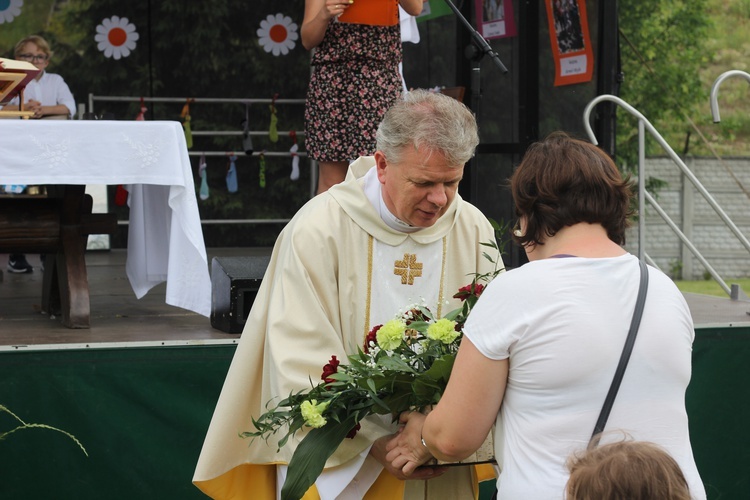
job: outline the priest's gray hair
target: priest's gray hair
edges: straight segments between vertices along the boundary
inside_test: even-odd
[[[444,155],[449,165],[462,166],[474,155],[475,149],[479,142],[477,123],[471,111],[463,104],[454,98],[438,93],[420,89],[408,92],[388,109],[376,132],[376,148],[385,155],[386,159],[396,164],[400,163],[402,154],[406,147],[421,148],[428,155],[436,151]]]

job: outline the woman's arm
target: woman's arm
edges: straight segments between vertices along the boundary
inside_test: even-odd
[[[409,14],[413,16],[417,16],[421,13],[423,8],[423,3],[427,0],[399,0],[400,6]]]
[[[349,5],[349,0],[305,0],[305,12],[302,26],[300,31],[302,44],[308,51],[320,44],[324,37],[327,28],[332,19],[344,12]]]
[[[509,365],[508,360],[491,360],[484,355],[464,336],[446,390],[440,401],[426,417],[414,412],[402,414],[401,421],[407,425],[399,435],[387,445],[389,452],[386,458],[397,468],[401,468],[407,476],[433,456],[441,460],[453,462],[464,459],[477,450],[485,440],[496,420],[505,390]]]

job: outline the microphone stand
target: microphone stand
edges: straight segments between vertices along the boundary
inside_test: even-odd
[[[489,56],[503,75],[509,71],[500,59],[500,58],[487,41],[471,24],[458,9],[451,0],[444,0],[448,6],[458,18],[471,35],[472,44],[468,46],[464,49],[464,53],[468,59],[472,61],[471,76],[471,108],[475,116],[479,108],[479,104],[482,98],[480,67],[480,62],[485,55]],[[469,160],[469,167],[476,161],[476,156]],[[470,183],[473,184],[470,173],[467,177]],[[469,191],[474,191],[471,187]],[[469,168],[470,172],[474,169]],[[471,199],[470,195],[467,199]]]
[[[508,70],[487,41],[471,24],[463,15],[451,0],[444,0],[445,2],[458,18],[470,33],[473,44],[466,47],[465,54],[474,64],[472,70],[472,109],[477,112],[481,95],[480,61],[485,55],[489,55],[493,62],[504,75]]]
[[[487,41],[471,24],[458,9],[451,0],[445,0],[445,1],[451,9],[461,21],[471,35],[471,40],[474,44],[475,48],[471,51],[475,53],[469,59],[478,62],[486,55],[490,56],[497,67],[504,74],[508,72],[508,70],[500,59],[500,58]],[[478,53],[474,52],[478,49]]]

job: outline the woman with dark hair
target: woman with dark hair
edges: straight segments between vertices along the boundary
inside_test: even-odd
[[[523,500],[562,498],[568,476],[566,457],[587,446],[619,361],[634,309],[640,280],[639,260],[622,249],[630,212],[631,185],[603,150],[559,132],[530,147],[509,182],[519,218],[513,237],[525,250],[530,262],[495,278],[485,289],[465,325],[462,342],[445,395],[428,416],[415,412],[402,414],[403,432],[389,444],[388,461],[407,474],[433,457],[450,462],[466,458],[478,448],[494,424],[496,434],[495,451],[501,470],[498,480],[498,498]],[[687,303],[672,281],[657,269],[649,268],[648,290],[638,335],[605,429],[625,429],[634,439],[654,442],[670,452],[684,472],[694,499],[706,498],[694,459],[689,438],[685,393],[691,374],[691,353],[694,329]]]

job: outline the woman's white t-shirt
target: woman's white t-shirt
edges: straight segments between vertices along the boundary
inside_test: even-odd
[[[635,305],[640,273],[637,258],[627,254],[616,258],[551,258],[532,262],[498,276],[485,290],[466,323],[465,334],[482,354],[492,359],[509,359],[509,375],[497,427],[503,437],[496,440],[496,453],[502,468],[498,481],[498,498],[505,500],[562,499],[568,476],[565,460],[573,453],[585,449],[609,388],[624,345]],[[666,275],[650,267],[648,292],[642,320],[631,357],[605,429],[604,442],[623,439],[623,430],[630,438],[654,442],[664,447],[679,463],[687,479],[693,498],[702,499],[706,496],[693,456],[689,438],[685,394],[691,375],[691,356],[694,331],[689,309],[680,292]]]

